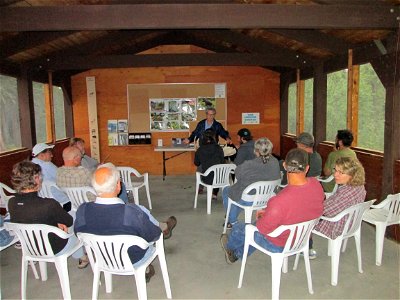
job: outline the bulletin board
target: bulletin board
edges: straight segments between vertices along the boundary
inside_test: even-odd
[[[149,99],[166,99],[166,101],[171,101],[168,99],[189,99],[208,98],[206,97],[215,98],[215,106],[217,113],[216,118],[226,128],[227,123],[226,83],[180,83],[176,84],[127,84],[128,113],[128,124],[129,132],[146,132],[151,130],[151,109],[149,105]],[[189,129],[182,128],[173,131],[192,131],[198,122],[205,118],[205,111],[200,109],[196,112],[197,119],[189,122]]]

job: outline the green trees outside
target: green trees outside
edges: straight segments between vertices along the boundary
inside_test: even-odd
[[[383,151],[384,145],[385,96],[385,89],[376,74],[373,68],[370,64],[360,65],[359,100],[358,123],[358,147],[381,151]],[[346,128],[347,110],[347,70],[341,70],[327,75],[327,99],[326,140],[334,142],[337,130]],[[304,126],[304,131],[313,132],[313,107],[312,103],[313,91],[313,79],[305,80]],[[296,134],[296,84],[294,83],[289,86],[289,105],[288,128],[289,133]]]

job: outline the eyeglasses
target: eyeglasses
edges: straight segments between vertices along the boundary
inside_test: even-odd
[[[207,115],[214,116],[216,114],[214,113],[207,113]]]
[[[335,168],[333,168],[334,173],[338,173],[340,175],[344,175],[342,174],[348,175],[346,173],[341,170],[339,170]]]

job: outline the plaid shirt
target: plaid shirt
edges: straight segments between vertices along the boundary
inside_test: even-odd
[[[323,216],[328,217],[333,217],[349,207],[364,201],[366,194],[364,186],[356,186],[344,185],[339,187],[336,193],[327,199],[326,199],[324,203],[324,207]],[[320,220],[315,229],[331,239],[337,238],[342,232],[344,228],[344,225],[347,219],[347,215],[346,217],[337,222],[330,222],[326,220]]]
[[[91,186],[91,182],[92,174],[89,170],[81,166],[77,167],[67,167],[63,166],[57,169],[57,179],[56,183],[58,187],[62,188],[67,187],[76,187]],[[88,195],[89,200],[94,201],[97,196],[89,194]]]

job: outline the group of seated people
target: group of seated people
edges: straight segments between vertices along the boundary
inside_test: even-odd
[[[236,182],[223,190],[223,202],[226,210],[229,198],[243,205],[251,205],[251,202],[244,201],[241,197],[242,193],[247,186],[258,181],[272,181],[278,179],[283,173],[281,188],[276,188],[276,195],[270,198],[265,209],[256,212],[257,220],[253,223],[257,228],[254,238],[259,245],[272,252],[282,252],[288,236],[287,231],[275,238],[268,235],[281,225],[288,225],[308,221],[322,216],[333,217],[347,208],[364,201],[366,197],[364,168],[357,158],[354,151],[350,149],[353,138],[352,133],[348,130],[339,130],[336,137],[336,141],[334,149],[329,155],[324,168],[324,176],[333,175],[334,180],[323,185],[317,180],[322,171],[322,158],[314,149],[314,137],[309,133],[301,133],[295,140],[297,147],[289,151],[284,161],[280,163],[272,155],[272,143],[266,138],[260,138],[254,144],[254,157],[241,162],[235,169]],[[223,234],[220,239],[227,263],[231,264],[243,257],[246,224],[237,220],[242,209],[237,206],[232,206],[228,217],[228,228],[232,229],[230,234]],[[314,229],[333,239],[343,232],[345,219],[336,222],[331,222],[321,219]],[[316,258],[316,252],[313,248],[312,236],[309,241],[310,259]],[[331,192],[335,184],[338,185],[336,192],[327,199],[324,192]],[[251,136],[248,129],[244,128],[238,131],[238,140],[242,139],[241,133],[248,132],[247,136]],[[241,150],[250,151],[247,147],[240,145],[237,156],[241,155]],[[251,247],[249,251],[249,256],[255,249]]]
[[[111,163],[101,164],[86,155],[83,140],[74,138],[63,152],[64,165],[58,169],[51,161],[53,145],[39,144],[33,147],[33,161],[23,161],[16,164],[12,172],[12,183],[17,193],[9,202],[10,221],[18,223],[34,223],[55,226],[65,231],[72,225],[75,233],[82,232],[104,235],[128,234],[140,236],[149,242],[155,241],[163,231],[164,238],[169,238],[178,221],[172,216],[165,222],[158,222],[145,207],[129,202],[120,177],[118,169]],[[235,176],[236,180],[233,185],[224,189],[222,195],[225,209],[229,198],[244,205],[249,203],[240,198],[244,189],[252,183],[259,181],[273,181],[281,178],[282,169],[288,184],[269,200],[266,208],[257,212],[257,219],[254,223],[258,230],[255,234],[255,241],[271,252],[281,252],[287,239],[287,232],[273,238],[267,235],[282,225],[288,225],[314,219],[323,215],[329,217],[334,216],[350,206],[364,201],[366,193],[364,186],[365,180],[364,169],[350,148],[352,140],[351,132],[347,130],[339,130],[336,139],[335,149],[328,157],[324,170],[325,175],[333,174],[335,183],[339,186],[336,192],[325,200],[324,188],[316,177],[320,175],[322,170],[322,161],[320,155],[313,150],[314,139],[310,133],[302,133],[296,139],[297,148],[292,149],[288,152],[284,161],[280,164],[277,158],[272,155],[273,143],[264,136],[254,141],[249,129],[243,128],[238,131],[237,139],[240,144],[237,150]],[[93,201],[82,204],[74,214],[68,212],[58,203],[59,199],[42,198],[38,196],[43,180],[51,180],[57,183],[57,187],[69,187],[92,186],[97,194],[93,196]],[[233,206],[227,217],[231,234],[223,234],[220,240],[228,263],[232,263],[243,257],[246,223],[237,221],[241,208]],[[224,156],[212,128],[203,132],[199,149],[195,152],[195,162],[203,171],[215,164],[224,163]],[[335,223],[320,220],[315,229],[334,239],[341,234],[344,225],[342,221]],[[145,259],[149,250],[132,247],[129,252],[132,263]],[[75,241],[66,241],[56,237],[50,237],[53,252],[58,252]],[[80,259],[79,267],[84,268],[89,264],[87,256],[81,248],[72,256]],[[147,282],[154,274],[154,268],[150,265],[146,274]],[[312,239],[310,239],[310,249],[312,249]],[[249,255],[255,250],[250,248]],[[203,180],[212,180],[212,176]]]
[[[67,232],[68,228],[73,226],[75,233],[82,232],[103,235],[113,235],[124,234],[140,236],[149,242],[157,240],[162,232],[165,240],[170,238],[177,221],[173,215],[164,222],[158,222],[145,207],[128,202],[128,196],[123,186],[118,169],[112,163],[100,164],[95,160],[86,155],[84,151],[84,140],[77,138],[73,138],[68,146],[63,151],[64,166],[57,168],[51,161],[53,156],[51,151],[54,146],[41,143],[34,146],[32,153],[34,158],[30,161],[25,160],[14,165],[11,177],[11,182],[16,192],[15,196],[9,200],[8,207],[11,222],[31,224],[44,224],[57,227]],[[92,186],[96,194],[89,200],[93,201],[80,205],[76,212],[68,211],[60,205],[62,197],[68,197],[61,190],[65,187],[83,187]],[[77,241],[76,234],[67,241],[54,236],[49,237],[53,252],[57,253],[66,247],[72,247]],[[38,193],[41,189],[43,180],[48,180],[56,183],[57,192],[52,191],[52,195],[61,197],[57,199],[39,197]],[[128,253],[133,264],[145,258],[147,251],[133,246]],[[89,264],[89,260],[82,248],[71,255],[79,260],[78,268],[84,268]],[[155,274],[154,267],[150,264],[146,272],[146,282]]]

